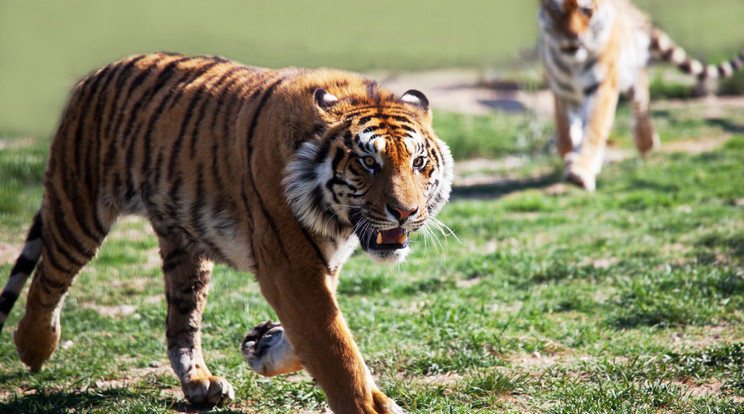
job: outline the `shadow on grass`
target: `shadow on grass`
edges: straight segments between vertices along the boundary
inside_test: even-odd
[[[50,414],[55,413],[86,412],[90,411],[99,412],[162,412],[168,409],[183,413],[198,413],[210,411],[216,407],[209,405],[195,405],[182,401],[176,401],[155,395],[148,395],[135,389],[125,387],[117,388],[113,387],[105,389],[92,388],[83,390],[64,391],[36,390],[38,392],[21,395],[11,395],[6,402],[0,402],[0,413],[39,413]],[[242,413],[242,411],[221,408],[217,412],[224,413]],[[153,388],[151,392],[157,392]]]
[[[466,199],[496,199],[515,192],[533,189],[544,189],[552,185],[562,181],[562,172],[557,169],[549,173],[538,176],[521,179],[502,179],[486,184],[481,184],[466,186],[453,186],[451,200]]]
[[[717,118],[715,119],[706,119],[705,123],[719,127],[724,131],[736,134],[743,133],[744,131],[744,125],[739,123],[733,122],[729,119],[723,119]]]

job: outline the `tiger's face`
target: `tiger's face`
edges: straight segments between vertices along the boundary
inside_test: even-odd
[[[605,23],[603,17],[607,15],[605,2],[601,0],[541,0],[538,18],[542,32],[548,36],[550,40],[557,43],[559,49],[564,55],[571,56],[582,54],[587,50],[593,50],[598,41]]]
[[[385,262],[403,261],[409,252],[409,236],[433,218],[449,198],[452,179],[452,158],[446,145],[435,136],[431,128],[431,115],[426,98],[420,91],[410,91],[394,101],[387,100],[377,105],[359,105],[319,89],[314,92],[315,107],[324,125],[317,141],[305,143],[299,150],[295,159],[287,167],[284,181],[286,194],[293,211],[303,225],[321,234],[331,237],[348,237],[355,233],[363,249],[375,260]]]

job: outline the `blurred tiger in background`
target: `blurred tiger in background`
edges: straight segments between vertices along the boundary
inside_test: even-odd
[[[687,57],[683,49],[674,45],[667,35],[652,25],[648,17],[627,0],[541,0],[538,15],[540,34],[539,52],[546,68],[550,86],[554,94],[558,152],[566,164],[563,178],[590,191],[595,190],[596,176],[600,171],[604,158],[605,147],[613,122],[619,94],[624,94],[629,98],[634,118],[633,134],[636,147],[642,155],[659,145],[659,139],[653,128],[649,112],[649,83],[646,68],[651,58],[664,60],[702,81],[731,75],[742,68],[744,52],[730,61],[716,66],[705,66],[697,60]]]
[[[359,75],[332,70],[264,69],[240,65],[221,58],[158,53],[131,57],[103,67],[82,80],[73,91],[51,145],[41,205],[0,300],[0,328],[35,267],[24,314],[13,336],[21,360],[34,371],[53,355],[61,336],[60,313],[65,295],[77,274],[93,257],[119,215],[131,213],[148,217],[158,238],[165,280],[167,353],[187,399],[193,403],[220,403],[234,398],[234,389],[225,379],[210,374],[201,350],[201,326],[214,260],[255,275],[262,292],[282,324],[260,323],[245,340],[242,351],[255,371],[268,376],[306,369],[326,394],[331,409],[338,413],[399,413],[404,412],[377,388],[340,312],[335,293],[341,266],[359,244],[374,259],[384,262],[402,262],[410,250],[409,234],[428,225],[443,226],[433,218],[449,198],[454,166],[448,147],[434,134],[428,100],[415,89],[398,96]]]

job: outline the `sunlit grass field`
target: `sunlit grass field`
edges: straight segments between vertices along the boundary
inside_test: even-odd
[[[362,254],[355,255],[342,271],[338,298],[354,336],[383,391],[411,413],[613,413],[744,413],[744,111],[734,108],[710,115],[704,103],[653,110],[664,148],[642,160],[632,150],[628,109],[621,106],[609,147],[631,155],[604,167],[594,195],[560,184],[561,165],[553,148],[551,123],[532,114],[476,116],[435,112],[435,130],[452,148],[460,167],[452,201],[438,217],[454,234],[412,240],[414,252],[406,263],[393,266],[375,264]],[[415,1],[337,2],[332,1],[112,2],[81,0],[58,2],[0,0],[0,276],[3,285],[38,206],[49,140],[67,94],[75,81],[97,66],[128,54],[157,50],[224,55],[245,63],[266,66],[331,66],[360,71],[428,69],[446,67],[496,68],[528,56],[536,41],[535,1]],[[76,280],[62,312],[63,338],[57,353],[39,373],[31,374],[19,362],[11,338],[26,302],[19,300],[0,337],[0,413],[182,413],[207,409],[186,404],[165,354],[165,302],[156,239],[146,221],[128,216],[119,222],[98,255]],[[204,321],[204,349],[209,367],[235,384],[237,400],[214,413],[319,413],[326,407],[323,394],[306,374],[264,379],[252,373],[240,354],[239,343],[256,322],[276,318],[251,276],[217,265]],[[694,55],[714,61],[728,57],[742,46],[740,23],[744,4],[738,0],[637,0],[658,22]],[[664,96],[688,93],[657,82],[654,89]]]
[[[384,391],[412,413],[741,413],[744,408],[744,162],[744,116],[733,111],[721,119],[700,119],[700,108],[681,108],[654,112],[666,146],[688,148],[712,139],[722,144],[718,149],[658,152],[643,160],[635,156],[606,166],[594,195],[560,184],[560,165],[549,141],[550,125],[530,117],[475,117],[437,113],[436,129],[443,138],[465,134],[492,144],[481,152],[460,151],[458,138],[452,142],[456,154],[492,158],[509,156],[525,161],[516,166],[486,165],[478,172],[494,178],[489,184],[455,186],[454,199],[439,216],[455,235],[413,239],[414,254],[404,265],[377,265],[361,254],[354,256],[342,272],[338,299],[362,352]],[[0,412],[91,413],[189,412],[165,355],[164,332],[165,309],[156,240],[146,221],[129,217],[119,222],[95,260],[77,279],[64,306],[62,346],[40,373],[29,374],[18,360],[10,337],[24,306],[20,300],[0,337]],[[204,322],[204,348],[212,371],[227,376],[237,388],[237,401],[214,412],[280,413],[321,411],[325,404],[323,394],[305,374],[266,379],[253,375],[239,353],[239,343],[254,323],[276,317],[260,295],[252,276],[217,266]],[[7,275],[39,199],[46,152],[42,143],[9,138],[0,154],[0,239],[4,263],[0,268]],[[630,149],[627,109],[621,108],[612,148]],[[513,146],[516,136],[498,125],[534,132],[523,137],[524,146]]]

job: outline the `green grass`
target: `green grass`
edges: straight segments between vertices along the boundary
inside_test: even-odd
[[[450,140],[457,158],[514,156],[529,162],[484,170],[498,180],[474,187],[455,186],[453,200],[438,217],[458,235],[437,240],[413,239],[414,253],[404,265],[377,265],[359,253],[343,268],[338,297],[350,327],[381,388],[411,413],[740,413],[744,408],[744,176],[744,135],[735,135],[744,118],[734,111],[714,120],[701,119],[697,108],[681,108],[654,112],[663,143],[729,138],[719,149],[697,153],[659,151],[642,160],[636,156],[605,166],[593,195],[569,187],[555,193],[562,169],[549,140],[551,125],[532,117],[436,115],[438,135]],[[0,412],[168,413],[189,411],[165,355],[164,332],[165,309],[156,240],[146,221],[128,218],[119,222],[98,255],[77,279],[62,311],[62,346],[41,372],[31,374],[19,363],[10,336],[21,315],[24,299],[17,304],[0,339]],[[238,348],[244,334],[258,321],[277,318],[261,296],[253,277],[218,265],[204,319],[204,349],[212,371],[227,376],[236,388],[237,401],[214,412],[279,413],[322,410],[324,395],[305,374],[265,379],[251,373]],[[0,151],[0,239],[6,259],[0,270],[7,275],[38,203],[45,159],[44,142],[19,137],[6,138],[7,147]],[[628,110],[622,107],[612,137],[615,148],[630,149]],[[136,306],[132,314],[111,314],[120,305]]]

